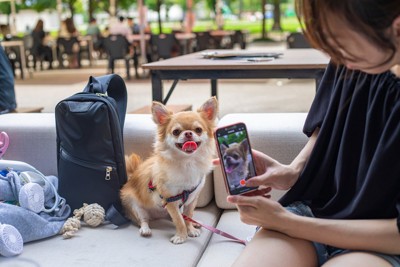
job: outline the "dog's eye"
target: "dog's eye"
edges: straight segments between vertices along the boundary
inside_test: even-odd
[[[196,130],[194,131],[198,134],[201,134],[203,130],[201,129],[203,128],[198,127],[194,129]]]
[[[239,159],[239,156],[236,154],[234,154],[233,157],[236,161],[237,160]]]
[[[174,129],[176,130],[173,130],[172,134],[175,136],[179,136],[181,132],[182,131],[178,129]]]

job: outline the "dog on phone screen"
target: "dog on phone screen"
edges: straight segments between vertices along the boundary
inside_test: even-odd
[[[176,228],[176,234],[169,240],[176,245],[185,242],[188,236],[195,237],[200,236],[200,231],[190,222],[184,221],[182,214],[192,218],[199,194],[205,183],[205,177],[213,168],[212,161],[215,155],[215,145],[213,135],[218,109],[217,99],[213,97],[206,101],[197,111],[188,111],[173,113],[162,104],[157,102],[153,102],[152,109],[152,117],[157,126],[157,134],[153,154],[143,162],[138,155],[133,154],[126,158],[128,180],[121,190],[121,198],[125,213],[131,220],[138,223],[140,227],[139,231],[142,236],[151,236],[151,231],[149,224],[149,220],[170,216]]]
[[[233,190],[241,186],[240,184],[241,180],[245,180],[248,176],[249,172],[248,165],[249,167],[249,161],[248,157],[249,151],[249,144],[247,139],[243,139],[240,143],[233,143],[229,145],[223,144],[220,145],[220,148],[223,161],[227,178],[230,182],[229,183],[231,190]]]

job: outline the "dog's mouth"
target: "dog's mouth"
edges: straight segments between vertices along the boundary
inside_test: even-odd
[[[227,164],[227,166],[225,168],[226,173],[230,174],[231,173],[235,170],[236,167],[238,167],[239,163],[235,163],[237,164]]]
[[[196,151],[199,146],[200,146],[201,142],[187,141],[183,143],[176,143],[176,147],[182,151],[188,154],[190,154]]]

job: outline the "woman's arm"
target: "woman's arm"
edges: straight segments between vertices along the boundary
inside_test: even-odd
[[[397,227],[397,219],[344,220],[324,219],[306,217],[298,216],[293,214],[292,218],[287,221],[287,226],[283,222],[281,231],[293,237],[318,242],[345,249],[360,250],[367,250],[390,254],[400,255],[400,234]]]
[[[237,205],[242,221],[247,224],[260,226],[268,230],[272,230],[280,232],[292,237],[321,243],[345,249],[375,251],[390,254],[400,255],[400,234],[397,227],[397,219],[346,220],[328,219],[313,218],[296,215],[288,211],[277,202],[264,197],[229,196],[227,201]]]
[[[292,162],[289,166],[300,174],[300,173],[303,169],[315,145],[319,132],[320,128],[316,128],[309,140],[305,146],[298,155]]]

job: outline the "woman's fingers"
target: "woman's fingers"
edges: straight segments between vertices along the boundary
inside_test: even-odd
[[[270,193],[272,189],[271,187],[266,187],[264,188],[259,188],[258,190],[252,191],[244,194],[242,195],[249,196],[259,196],[268,197],[269,199],[270,195],[268,195],[269,191]]]

